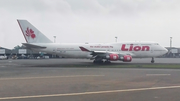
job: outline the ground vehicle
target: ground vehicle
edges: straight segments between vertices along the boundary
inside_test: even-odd
[[[0,60],[4,60],[8,59],[8,58],[5,54],[4,56],[0,56]]]

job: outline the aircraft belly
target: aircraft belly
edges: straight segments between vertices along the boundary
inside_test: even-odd
[[[142,52],[133,52],[134,56],[131,57],[135,58],[139,58],[152,57],[153,55],[154,54],[150,54],[149,51],[143,51],[145,52],[140,51]]]
[[[91,53],[86,52],[76,51],[64,51],[66,52],[62,52],[57,55],[67,57],[78,58],[87,58],[87,56]]]

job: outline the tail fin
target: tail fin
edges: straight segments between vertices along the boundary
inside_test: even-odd
[[[49,39],[37,29],[31,24],[26,20],[17,20],[24,36],[27,43],[51,43],[53,42]]]

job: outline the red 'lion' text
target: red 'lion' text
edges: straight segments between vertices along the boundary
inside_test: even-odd
[[[133,46],[133,44],[130,44],[130,46],[126,46],[126,44],[122,44],[121,50],[124,51],[149,51],[150,49],[150,47],[148,46]]]

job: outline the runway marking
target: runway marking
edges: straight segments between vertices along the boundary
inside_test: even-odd
[[[0,80],[19,80],[32,79],[43,79],[56,78],[61,78],[66,77],[66,78],[70,77],[68,78],[73,77],[93,77],[106,76],[104,75],[72,75],[68,76],[52,76],[38,77],[31,77],[17,78],[0,78]]]
[[[146,76],[170,76],[172,74],[146,74]]]
[[[141,91],[150,90],[154,90],[167,89],[171,89],[180,88],[180,86],[167,86],[165,87],[157,87],[145,88],[131,89],[118,90],[104,91],[89,92],[75,93],[60,94],[56,94],[46,95],[39,95],[29,96],[25,96],[11,97],[4,97],[0,98],[0,100],[16,99],[35,98],[51,97],[55,97],[66,96],[74,96],[83,95],[98,94],[111,93],[126,92]]]

